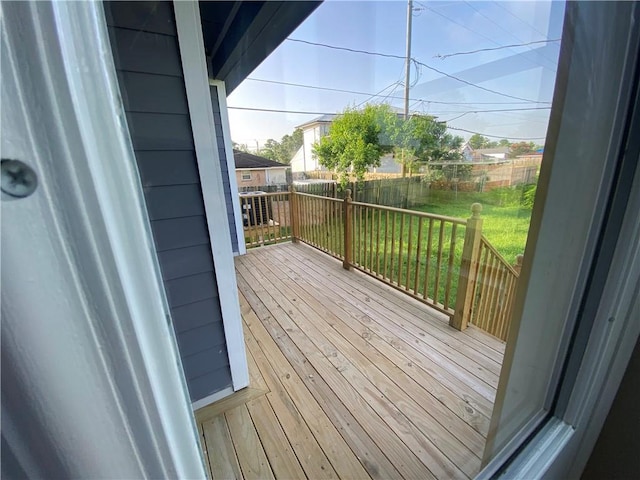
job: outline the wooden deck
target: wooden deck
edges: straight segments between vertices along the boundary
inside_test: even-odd
[[[235,260],[251,378],[250,387],[196,413],[202,441],[212,478],[306,478],[383,479],[472,478],[479,469],[505,344],[473,327],[462,333],[449,328],[445,316],[363,274],[343,270],[340,262],[310,247],[299,244],[286,243],[252,250]]]

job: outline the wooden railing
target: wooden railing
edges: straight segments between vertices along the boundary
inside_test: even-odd
[[[508,336],[510,324],[510,316],[518,278],[519,274],[495,249],[483,235],[480,242],[479,261],[472,301],[473,301],[470,323],[495,336],[505,341]]]
[[[262,193],[250,193],[240,194],[240,202],[246,247],[251,247],[277,243],[292,240],[292,234],[290,196],[290,192]]]
[[[464,237],[465,221],[460,219],[351,201],[352,211],[352,245],[349,265],[370,275],[449,315],[453,315],[456,298],[459,264],[459,257],[462,250],[462,241]]]
[[[344,201],[339,199],[296,192],[294,198],[294,234],[295,238],[315,247],[339,259],[344,259]]]
[[[343,261],[343,267],[347,269],[355,268],[379,280],[448,315],[450,326],[463,331],[470,323],[505,341],[508,336],[511,309],[518,276],[518,268],[511,267],[482,234],[481,204],[472,204],[472,215],[468,220],[353,201],[348,189],[345,198],[341,199],[295,192],[241,195],[246,243],[248,247],[263,245],[288,240],[301,241]]]

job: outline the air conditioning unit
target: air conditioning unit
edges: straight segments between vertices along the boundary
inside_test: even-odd
[[[242,211],[243,225],[246,227],[262,225],[272,225],[273,223],[271,219],[272,215],[270,197],[266,196],[265,192],[261,191],[255,191],[240,193],[241,211]]]

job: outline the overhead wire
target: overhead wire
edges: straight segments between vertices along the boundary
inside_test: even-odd
[[[337,115],[337,113],[313,111],[275,109],[252,107],[228,106],[229,109],[252,111],[280,113],[299,114],[332,115]],[[471,110],[464,113],[488,113],[511,112],[546,110],[552,107],[531,107],[529,108],[501,109],[475,110]],[[463,113],[459,111],[443,111],[441,112],[434,112],[430,115],[439,115],[448,114]],[[389,88],[393,84],[385,88]]]
[[[435,55],[436,58],[444,59],[455,56],[473,54],[487,51],[491,51],[503,49],[508,48],[518,47],[536,44],[558,42],[562,39],[548,39],[546,40],[540,40],[517,44],[506,45],[498,47],[493,47],[478,49],[470,51],[452,53],[443,55],[439,54]]]
[[[258,82],[290,86],[302,88],[322,90],[342,93],[346,93],[358,95],[365,95],[373,97],[382,95],[368,92],[317,86],[305,84],[249,77],[246,80]],[[465,102],[443,101],[410,98],[410,101],[414,101],[418,102],[422,101],[436,104],[457,105],[509,105],[530,104],[530,101],[516,101],[494,102]],[[389,99],[396,99],[401,100],[405,97],[395,96],[390,96]],[[547,104],[551,102],[538,101],[537,104]],[[386,86],[384,90],[390,86]]]
[[[539,103],[538,101],[504,93],[484,87],[478,85],[442,71],[423,62],[413,59],[414,62],[426,68],[446,77],[450,78],[470,86],[495,94],[506,97],[533,103]],[[394,55],[368,51],[336,46],[323,43],[306,41],[297,39],[286,39],[288,40],[331,49],[347,51],[354,53],[358,53],[385,57],[392,58],[405,59],[405,57]]]
[[[477,13],[486,20],[491,23],[495,25],[500,29],[505,32],[513,38],[521,42],[525,41],[506,29],[501,25],[497,22],[482,12],[465,0],[464,3],[470,8]],[[545,55],[540,56],[550,62],[554,70],[557,68],[557,61],[554,60]],[[530,47],[527,48],[531,51],[535,50]],[[546,40],[546,35],[542,35]]]

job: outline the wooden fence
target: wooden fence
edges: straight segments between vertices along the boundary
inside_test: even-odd
[[[291,240],[304,242],[343,261],[343,267],[347,269],[355,268],[379,280],[448,315],[451,326],[462,331],[471,323],[505,341],[509,331],[509,321],[518,275],[517,269],[508,264],[482,234],[481,204],[472,205],[472,215],[468,220],[353,201],[349,189],[344,199],[294,192],[240,195],[245,227],[246,245],[250,247]]]

